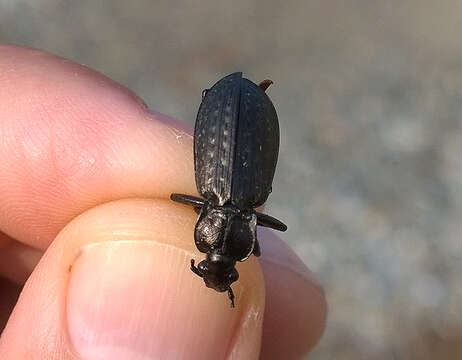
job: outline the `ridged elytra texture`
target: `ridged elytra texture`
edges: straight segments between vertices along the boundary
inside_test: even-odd
[[[218,205],[230,203],[241,209],[252,209],[263,204],[269,195],[277,161],[279,146],[279,128],[277,114],[271,101],[262,89],[252,82],[242,77],[242,73],[238,72],[227,76],[219,81],[210,89],[206,92],[199,109],[195,127],[194,150],[196,185],[199,193],[206,199]]]

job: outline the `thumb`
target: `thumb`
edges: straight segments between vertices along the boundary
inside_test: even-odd
[[[195,216],[193,211],[165,200],[126,199],[105,204],[89,210],[73,220],[58,235],[27,282],[0,340],[0,359],[7,359],[200,359],[257,359],[259,354],[264,305],[263,277],[256,261],[251,260],[239,266],[240,279],[233,287],[236,297],[236,308],[231,309],[226,294],[216,292],[205,287],[202,280],[189,271],[190,258],[202,259],[195,250],[192,238]]]

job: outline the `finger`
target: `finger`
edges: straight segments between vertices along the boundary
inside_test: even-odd
[[[9,46],[0,46],[0,141],[0,193],[0,229],[10,236],[34,247],[45,249],[63,226],[81,212],[98,204],[115,199],[131,197],[168,197],[173,191],[195,194],[192,153],[192,137],[180,129],[176,129],[168,124],[164,116],[151,114],[133,93],[90,69],[39,51]]]
[[[323,289],[315,279],[313,275],[293,251],[279,238],[271,231],[267,229],[261,229],[259,236],[262,249],[261,263],[265,280],[266,296],[266,306],[264,318],[261,358],[265,360],[280,359],[290,360],[299,359],[313,348],[323,334],[326,325],[327,305]]]
[[[265,281],[266,293],[266,304],[262,346],[262,359],[298,359],[315,345],[324,331],[326,316],[326,303],[323,291],[311,273],[289,247],[271,231],[266,229],[261,229],[258,234],[263,251],[261,259]],[[9,274],[17,258],[24,258],[25,254],[15,256],[14,251],[10,250],[4,253],[14,254],[4,257],[4,261],[0,261],[0,271],[3,265],[10,264],[9,266],[3,266]],[[10,306],[3,306],[0,316],[6,319],[13,305],[12,301],[4,301]],[[16,290],[7,300],[15,299],[17,295]],[[2,288],[3,296],[12,287]],[[0,258],[4,255],[0,251]]]
[[[43,252],[14,240],[10,239],[4,241],[0,249],[0,276],[5,278],[19,285],[23,285],[38,262],[43,253]]]
[[[0,277],[0,294],[2,294],[0,297],[0,333],[1,333],[17,300],[22,287],[14,283],[7,279]]]
[[[190,239],[196,216],[193,211],[164,200],[133,200],[127,199],[104,204],[82,214],[65,227],[47,251],[28,281],[0,340],[0,359],[36,358],[41,359],[70,359],[75,357],[97,359],[187,358],[192,359],[258,359],[264,306],[264,292],[263,279],[257,262],[252,260],[238,265],[241,279],[233,286],[236,296],[236,308],[231,308],[226,294],[206,288],[202,280],[189,271],[189,261],[198,255]]]
[[[6,56],[0,58],[0,70],[3,61],[5,71],[0,73],[0,81],[7,80],[0,89],[8,89],[7,85],[15,83],[16,88],[0,97],[9,100],[7,109],[13,109],[5,117],[9,119],[0,130],[7,141],[0,145],[0,155],[9,160],[0,172],[0,188],[10,189],[7,199],[0,199],[0,226],[10,234],[33,246],[45,248],[54,236],[70,218],[87,208],[104,201],[121,197],[136,196],[167,196],[172,191],[194,193],[192,168],[191,137],[180,130],[155,121],[132,94],[109,80],[87,69],[43,53],[8,47]],[[46,91],[37,93],[37,88],[40,83]],[[0,112],[6,108],[1,105]]]
[[[0,248],[0,334],[3,329],[17,299],[23,285],[40,259],[42,252],[6,237],[2,237]]]

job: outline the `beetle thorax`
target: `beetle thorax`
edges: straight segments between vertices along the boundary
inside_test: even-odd
[[[213,253],[228,256],[234,261],[242,261],[250,255],[253,249],[256,237],[256,216],[253,210],[244,212],[232,205],[216,206],[209,204],[203,207],[195,230],[195,235],[196,245],[200,251],[209,254]]]

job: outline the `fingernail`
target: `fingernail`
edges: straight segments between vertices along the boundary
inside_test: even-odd
[[[246,308],[244,303],[240,308],[230,309],[226,295],[217,293],[205,287],[201,279],[193,275],[189,269],[190,253],[175,246],[149,241],[111,241],[88,245],[82,248],[71,269],[67,301],[67,310],[68,330],[71,343],[80,358],[89,359],[223,359],[229,351],[228,347]],[[236,298],[242,297],[242,289],[235,285]]]
[[[265,239],[259,242],[262,248],[262,261],[267,261],[280,266],[288,270],[296,273],[307,279],[312,283],[320,288],[322,287],[312,271],[308,268],[296,253],[284,242],[275,235],[272,230],[262,229],[259,232],[260,238]]]

